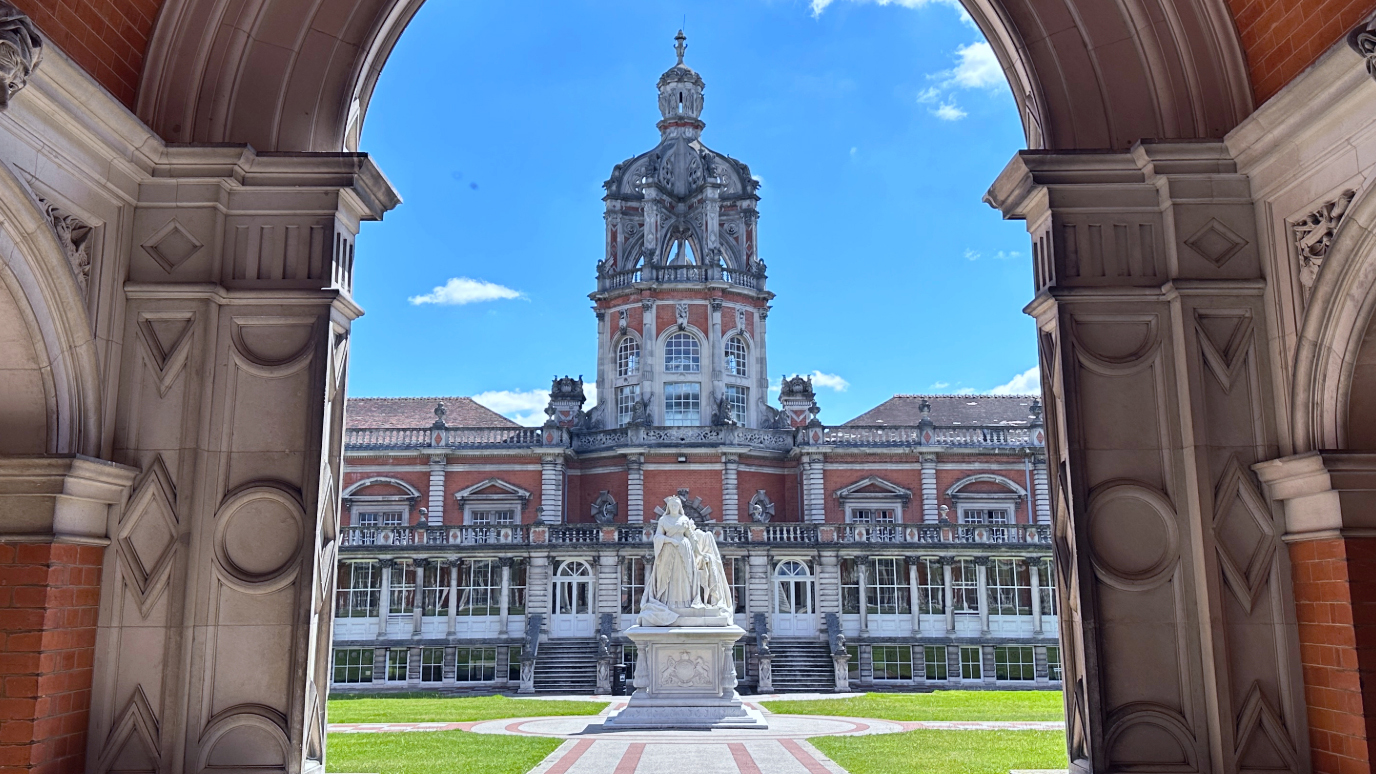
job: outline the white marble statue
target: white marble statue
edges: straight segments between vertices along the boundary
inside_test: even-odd
[[[654,565],[646,583],[638,623],[642,626],[670,626],[691,621],[692,625],[732,625],[734,602],[714,536],[711,532],[699,529],[685,513],[679,496],[670,496],[665,499],[665,514],[659,519],[654,539]]]

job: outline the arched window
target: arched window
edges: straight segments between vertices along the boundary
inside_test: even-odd
[[[725,366],[727,375],[743,377],[747,376],[747,366],[746,362],[747,350],[746,342],[742,336],[736,335],[727,339],[725,346]]]
[[[639,371],[640,345],[634,338],[627,336],[620,341],[617,350],[617,377],[624,377],[636,375]]]
[[[664,368],[665,372],[690,373],[700,373],[700,346],[696,338],[691,334],[680,332],[672,335],[667,339],[664,349]]]

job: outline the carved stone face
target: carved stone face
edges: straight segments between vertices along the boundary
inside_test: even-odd
[[[25,87],[29,71],[28,66],[23,59],[17,47],[8,41],[0,40],[0,111],[6,110],[13,95]]]

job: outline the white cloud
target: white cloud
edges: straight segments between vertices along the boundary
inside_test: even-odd
[[[849,381],[838,375],[824,373],[819,370],[815,370],[809,375],[815,388],[824,387],[839,392],[848,391]],[[781,388],[781,381],[771,381],[769,388],[770,392],[779,392]],[[788,376],[791,378],[799,375],[795,373]]]
[[[944,389],[950,387],[950,383],[942,381],[937,381],[932,384],[929,389],[938,390]]]
[[[534,389],[530,390],[491,390],[472,395],[474,401],[522,425],[529,426],[538,426],[543,424],[548,417],[543,412],[549,401],[549,389]],[[585,410],[589,410],[596,404],[597,398],[596,385],[585,381],[584,390],[587,401],[584,405]]]
[[[858,152],[858,148],[852,145],[849,152],[851,157],[854,158]]]
[[[993,88],[1005,83],[1004,73],[989,43],[982,41],[958,47],[956,53],[961,58],[954,70],[948,71],[947,83],[964,89]]]
[[[1034,367],[1015,376],[1008,382],[992,389],[989,394],[998,395],[1005,395],[1039,393],[1041,389],[1040,383],[1039,366]]]
[[[954,100],[950,100],[941,104],[937,107],[931,110],[932,114],[943,120],[950,121],[954,121],[959,120],[967,116],[967,112],[955,105]]]
[[[491,282],[463,277],[450,278],[445,285],[436,287],[428,294],[409,297],[409,302],[413,305],[433,304],[442,305],[463,305],[477,302],[526,298],[524,294],[516,290]]]
[[[850,0],[850,2],[861,3],[873,2],[881,6],[896,5],[907,8],[920,8],[929,5],[944,5],[960,11],[962,23],[974,24],[973,22],[960,4],[958,0]],[[836,0],[810,0],[810,7],[814,17],[817,17]]]
[[[982,253],[971,248],[967,248],[964,252],[964,257],[968,260],[973,261],[977,260],[981,257]]]
[[[995,258],[1002,260],[1013,259],[1021,257],[1021,253],[1018,251],[1010,251],[1006,252],[1001,250],[995,254]]]
[[[942,96],[942,91],[940,87],[936,86],[932,86],[919,93],[917,100],[920,103],[930,103],[935,102]]]

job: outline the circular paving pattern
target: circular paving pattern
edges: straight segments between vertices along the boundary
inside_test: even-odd
[[[769,729],[653,730],[603,730],[604,715],[506,719],[481,722],[470,727],[473,733],[525,735],[564,738],[583,738],[595,736],[629,742],[648,742],[663,743],[708,741],[718,743],[775,739],[802,739],[819,736],[852,735],[895,733],[905,730],[902,724],[883,720],[817,716],[771,714],[766,716],[769,723]]]

